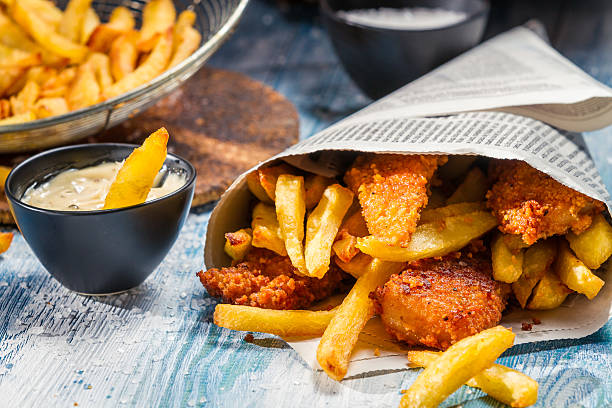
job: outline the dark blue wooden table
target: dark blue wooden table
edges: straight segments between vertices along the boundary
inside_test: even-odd
[[[102,406],[321,407],[396,407],[400,398],[399,390],[409,386],[419,371],[411,370],[362,376],[338,383],[310,369],[286,343],[269,335],[255,335],[253,341],[244,341],[244,334],[219,328],[210,323],[214,304],[194,276],[203,265],[203,244],[210,207],[191,214],[180,238],[158,270],[141,286],[122,295],[100,298],[81,297],[63,288],[47,274],[19,235],[0,263],[0,407],[45,406]],[[273,87],[297,105],[301,120],[302,139],[368,104],[369,100],[350,82],[335,57],[317,16],[316,7],[253,0],[233,38],[209,61],[213,66],[240,71]],[[601,407],[612,406],[612,326],[611,322],[595,334],[579,340],[547,342],[516,346],[502,357],[500,362],[525,372],[540,382],[539,407]],[[553,44],[590,74],[608,85],[612,85],[612,12],[594,0],[578,2],[540,2],[539,8],[527,2],[494,1],[494,18],[488,29],[487,37],[536,15],[547,24]],[[588,134],[585,138],[609,190],[612,186],[612,133],[609,129]],[[463,386],[444,406],[485,407],[501,405],[480,392]]]

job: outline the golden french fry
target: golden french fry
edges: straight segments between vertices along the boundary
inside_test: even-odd
[[[70,85],[75,78],[77,74],[77,67],[73,66],[64,69],[60,71],[57,75],[52,76],[42,84],[42,91],[50,90],[50,89],[66,87]]]
[[[281,174],[278,178],[275,193],[275,202],[277,218],[288,255],[291,260],[293,266],[302,274],[307,274],[305,262],[303,246],[304,232],[305,198],[304,179],[300,176],[295,176],[287,174]]]
[[[112,42],[109,55],[110,61],[110,67],[112,75],[115,81],[119,81],[135,70],[138,57],[138,52],[135,43],[135,32],[131,32],[120,36]]]
[[[568,295],[573,292],[559,279],[556,273],[548,269],[533,290],[531,297],[526,308],[533,310],[546,310],[553,309],[561,305]]]
[[[201,33],[192,27],[188,26],[183,29],[180,33],[176,35],[174,40],[175,42],[173,54],[168,66],[170,68],[180,63],[188,57],[198,48],[201,41]]]
[[[93,51],[101,52],[105,53],[109,51],[115,39],[122,35],[129,33],[134,29],[135,21],[131,11],[125,7],[119,6],[114,9],[111,15],[108,23],[97,26],[90,36],[87,42],[87,46]],[[135,47],[135,39],[134,41],[134,49]]]
[[[503,403],[516,408],[531,406],[537,402],[538,390],[538,383],[528,376],[520,372],[498,364],[494,364],[490,367],[485,369],[467,381],[466,385],[480,389],[490,396]],[[442,352],[424,351],[408,351],[407,356],[411,366],[416,367],[427,367],[434,363],[440,356]]]
[[[21,27],[0,11],[0,43],[1,43],[8,47],[15,48],[35,54],[39,54],[43,64],[50,66],[59,66],[67,64],[67,59],[63,57],[54,54],[35,43]],[[14,93],[19,91],[18,88]]]
[[[215,309],[214,316],[214,323],[218,326],[234,330],[243,331],[250,331],[267,333],[285,337],[295,337],[320,336],[325,330],[336,311],[285,310],[276,310],[245,306],[222,304],[218,304]]]
[[[224,247],[224,251],[235,261],[239,261],[243,260],[246,255],[250,250],[252,246],[252,237],[253,233],[251,228],[247,228],[245,229],[241,229],[235,232],[231,233],[226,233],[225,236],[226,242]]]
[[[492,366],[494,362],[504,351],[512,346],[515,336],[511,331],[500,326],[496,326],[469,337],[463,339],[454,344],[423,370],[401,399],[400,408],[417,408],[436,407],[463,384],[484,370]]]
[[[555,239],[546,239],[537,242],[525,250],[523,262],[523,272],[520,278],[511,285],[516,298],[521,306],[525,308],[533,289],[545,273],[548,268],[552,265],[557,253],[557,245]]]
[[[175,35],[179,33],[187,27],[191,27],[195,24],[197,17],[196,13],[192,10],[185,10],[178,14],[174,27],[174,31]]]
[[[34,53],[15,48],[8,47],[0,43],[0,68],[26,68],[41,63],[41,57],[39,53]]]
[[[568,233],[566,236],[571,248],[579,259],[588,267],[592,269],[598,269],[612,254],[612,227],[606,220],[602,214],[598,214],[593,217],[592,225],[585,231],[578,235],[572,232]]]
[[[172,46],[172,31],[170,30],[160,35],[152,52],[141,65],[137,67],[134,71],[129,73],[124,76],[105,91],[105,99],[113,98],[144,84],[150,81],[163,72],[166,68],[171,54]],[[111,64],[114,57],[111,54]]]
[[[29,68],[25,76],[27,80],[25,81],[33,81],[42,87],[46,83],[52,78],[57,77],[58,73],[57,69],[45,66],[38,66]]]
[[[90,37],[94,31],[100,24],[100,20],[97,14],[94,9],[90,7],[87,10],[83,22],[80,37],[80,44],[87,44]]]
[[[132,30],[135,26],[135,20],[133,15],[131,11],[127,8],[123,6],[120,6],[113,9],[108,24],[125,32]]]
[[[0,126],[10,125],[22,123],[34,120],[36,119],[36,115],[32,112],[31,111],[23,114],[10,116],[4,119],[0,119]]]
[[[110,71],[110,61],[109,57],[105,54],[94,52],[88,57],[87,63],[91,65],[92,68],[101,91],[105,90],[112,85],[113,81]]]
[[[260,183],[259,178],[259,174],[257,170],[250,172],[246,177],[247,185],[251,193],[258,199],[263,202],[267,203],[271,203],[273,202],[268,195]]]
[[[462,202],[432,209],[429,208],[429,206],[421,211],[419,223],[422,224],[441,221],[450,216],[455,216],[477,211],[486,211],[486,206],[484,202]]]
[[[512,250],[506,245],[502,233],[497,233],[494,237],[491,244],[493,274],[493,278],[498,281],[509,283],[517,282],[523,272],[524,249]]]
[[[64,37],[74,42],[80,42],[87,11],[90,8],[92,0],[70,0],[67,5],[59,25],[58,26],[58,33]]]
[[[0,96],[9,95],[19,91],[22,86],[14,92],[8,93],[8,90],[12,87],[24,77],[26,73],[26,69],[22,68],[10,68],[6,69],[0,69]]]
[[[265,248],[273,251],[282,256],[286,256],[287,254],[284,241],[281,233],[279,224],[277,220],[276,211],[274,207],[263,203],[259,203],[253,208],[252,219],[252,224],[251,224],[253,233],[252,244],[254,247]]]
[[[305,184],[306,198],[305,200],[307,209],[311,209],[315,207],[319,202],[326,188],[331,185],[335,182],[333,179],[317,175],[312,174],[305,177]]]
[[[447,204],[453,204],[463,202],[479,202],[484,201],[486,193],[488,189],[488,183],[487,178],[483,172],[477,167],[473,167],[467,174],[464,180],[450,197],[446,201]]]
[[[370,264],[366,272],[358,278],[354,286],[336,311],[324,333],[317,348],[317,360],[325,372],[333,379],[339,381],[343,379],[346,374],[351,354],[361,331],[367,322],[374,314],[374,302],[369,298],[369,294],[379,286],[384,284],[392,274],[400,272],[405,265],[401,263],[386,262],[375,258]]]
[[[46,49],[58,55],[68,58],[71,62],[76,63],[84,60],[88,52],[88,48],[71,40],[66,38],[54,31],[53,27],[47,23],[37,15],[28,11],[27,6],[33,0],[21,0],[15,3],[11,9],[14,20],[39,44]]]
[[[71,85],[66,96],[66,99],[71,110],[75,110],[87,107],[99,103],[101,91],[99,86],[93,69],[91,65],[87,63],[79,65],[77,75]]]
[[[275,193],[276,185],[278,177],[282,174],[295,174],[295,170],[290,166],[283,163],[278,165],[264,168],[258,170],[259,180],[261,186],[266,192],[269,198],[273,201],[275,200]]]
[[[322,278],[329,268],[332,247],[339,228],[346,213],[352,204],[353,200],[353,193],[348,189],[337,184],[333,184],[325,189],[318,204],[308,217],[307,222],[306,237],[304,253],[306,269],[309,276],[313,276],[318,278]]]
[[[496,218],[489,213],[480,211],[446,218],[443,222],[418,225],[407,248],[389,246],[379,241],[373,235],[357,239],[357,247],[363,252],[371,256],[394,262],[407,262],[437,256],[442,256],[461,249],[471,241],[481,236],[496,226],[497,222]]]
[[[125,161],[116,176],[108,191],[103,209],[120,208],[143,203],[146,199],[154,183],[156,177],[166,158],[167,152],[167,143],[169,136],[165,128],[161,128],[146,138],[142,145],[133,151]]]
[[[557,258],[554,267],[555,271],[562,282],[570,289],[582,294],[586,295],[589,300],[593,299],[597,295],[604,284],[603,280],[591,272],[589,268],[573,254],[566,240],[560,240],[560,243]],[[595,241],[593,244],[598,245]]]
[[[54,30],[57,28],[61,21],[63,16],[63,12],[58,8],[55,5],[52,1],[46,0],[28,0],[27,4],[30,11],[35,14],[46,23],[50,25]]]
[[[20,115],[28,112],[33,110],[35,103],[39,97],[40,93],[40,87],[36,82],[32,81],[28,81],[24,87],[17,95],[10,98],[11,108],[14,115]]]
[[[173,2],[170,0],[150,0],[143,9],[142,22],[137,48],[141,51],[149,51],[156,45],[156,35],[165,33],[172,28],[175,22],[176,12]]]
[[[52,116],[64,114],[68,112],[69,108],[65,98],[61,97],[43,97],[36,102],[34,108],[35,117],[40,119]]]
[[[12,242],[14,234],[11,232],[1,232],[0,235],[0,253],[2,253],[6,252],[9,248]]]
[[[7,178],[12,169],[9,167],[0,165],[0,192],[3,192]]]
[[[437,172],[438,177],[445,181],[450,181],[458,179],[464,177],[468,171],[472,166],[476,160],[477,156],[473,155],[453,155],[448,157],[447,163],[440,167]]]
[[[344,262],[338,257],[334,258],[336,263],[343,271],[348,273],[354,277],[358,278],[364,274],[367,270],[373,258],[371,256],[361,253],[359,253],[348,262]]]

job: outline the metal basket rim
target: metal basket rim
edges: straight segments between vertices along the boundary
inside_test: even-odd
[[[181,75],[189,68],[201,61],[202,66],[206,59],[226,41],[240,19],[249,0],[240,0],[236,7],[227,20],[218,30],[192,54],[180,63],[159,75],[149,82],[118,96],[90,106],[63,114],[27,122],[7,125],[0,125],[0,135],[10,133],[34,130],[65,123],[104,111],[111,111],[120,104],[139,97]]]

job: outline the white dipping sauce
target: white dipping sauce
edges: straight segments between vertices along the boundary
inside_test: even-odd
[[[464,20],[467,18],[467,13],[439,8],[427,8],[423,7],[409,8],[384,8],[359,9],[344,11],[339,11],[337,14],[348,21],[359,24],[381,28],[411,30],[423,30],[440,28],[452,25]]]
[[[105,199],[109,189],[123,163],[119,162],[109,162],[81,169],[70,169],[62,172],[42,184],[29,186],[21,200],[29,205],[45,209],[58,210],[78,211],[99,210],[103,208]],[[185,175],[173,172],[169,172],[162,186],[152,188],[147,197],[147,201],[159,198],[179,189],[186,183]],[[159,184],[160,179],[165,173],[164,169],[158,175],[153,186]]]

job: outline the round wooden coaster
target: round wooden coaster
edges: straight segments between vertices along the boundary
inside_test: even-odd
[[[299,133],[299,121],[296,109],[287,99],[269,87],[242,74],[213,68],[204,67],[177,90],[137,116],[99,135],[86,139],[91,143],[118,142],[139,144],[151,133],[161,127],[166,127],[170,135],[168,150],[189,160],[197,170],[197,177],[193,207],[217,200],[236,177],[253,166],[297,142]],[[0,204],[0,222],[7,223],[12,222],[6,201],[2,200]],[[27,155],[4,156],[0,157],[0,162],[13,166],[25,159]]]

